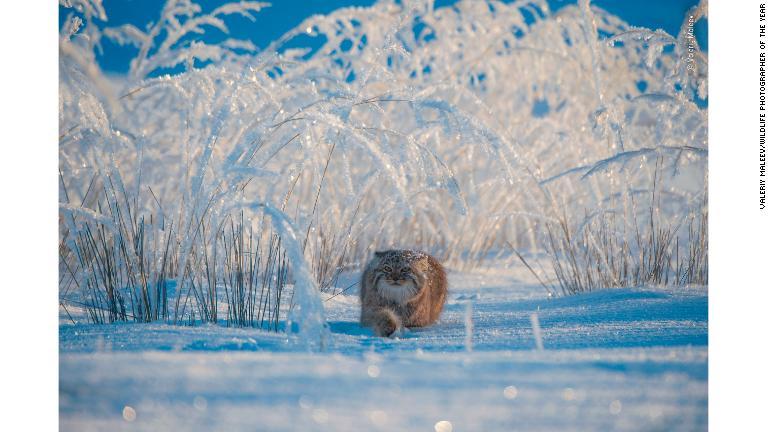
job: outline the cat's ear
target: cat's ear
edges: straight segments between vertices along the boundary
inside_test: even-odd
[[[379,258],[383,257],[386,253],[386,251],[375,251],[375,256]]]

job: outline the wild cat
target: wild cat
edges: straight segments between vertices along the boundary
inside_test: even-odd
[[[447,280],[444,268],[434,257],[422,252],[410,250],[389,250],[376,253],[367,266],[362,276],[360,293],[361,307],[361,325],[372,327],[377,336],[390,336],[403,327],[421,327],[434,323],[441,313],[447,294]]]

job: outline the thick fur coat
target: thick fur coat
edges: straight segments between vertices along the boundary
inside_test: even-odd
[[[388,250],[376,253],[367,266],[362,276],[360,293],[361,307],[361,324],[373,328],[375,333],[380,336],[390,336],[403,327],[422,327],[434,323],[438,318],[443,308],[447,294],[447,280],[444,268],[435,258],[423,252],[408,250]]]

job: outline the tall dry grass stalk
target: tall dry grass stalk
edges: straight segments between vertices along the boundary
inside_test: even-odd
[[[649,211],[651,222],[644,229],[636,228],[632,234],[626,235],[625,227],[620,223],[620,218],[613,214],[597,216],[578,230],[573,229],[573,221],[564,213],[556,221],[545,223],[546,235],[544,248],[551,261],[554,277],[560,294],[565,295],[580,293],[602,288],[673,285],[677,286],[692,285],[706,285],[708,281],[708,232],[707,211],[705,207],[702,214],[688,217],[686,222],[670,223],[661,223],[655,219],[653,210]],[[518,255],[525,265],[549,291],[554,291],[528,263],[522,256]],[[684,251],[680,247],[680,228],[683,223],[687,225],[687,237]]]
[[[61,282],[60,303],[72,320],[68,306],[82,307],[92,323],[107,323],[130,320],[139,322],[162,321],[181,323],[209,322],[237,326],[278,330],[287,313],[284,294],[290,283],[290,267],[279,236],[271,230],[255,231],[253,221],[246,218],[244,210],[228,215],[217,225],[212,225],[212,215],[206,211],[194,224],[198,234],[193,236],[184,271],[179,269],[183,238],[174,228],[174,222],[161,214],[160,202],[149,218],[139,215],[138,200],[118,185],[119,174],[96,173],[80,206],[69,202],[67,187],[61,177],[62,191],[66,204],[62,204],[60,252]]]

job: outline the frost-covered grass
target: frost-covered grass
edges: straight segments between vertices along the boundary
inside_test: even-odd
[[[68,203],[63,204],[66,243],[62,241],[59,250],[64,269],[61,306],[68,314],[68,304],[84,307],[91,321],[97,323],[131,320],[145,322],[164,320],[196,322],[220,322],[220,301],[226,306],[223,318],[227,324],[278,329],[288,274],[288,261],[279,236],[273,232],[261,245],[262,236],[254,233],[253,227],[245,224],[243,213],[225,219],[217,229],[217,235],[212,238],[206,234],[212,229],[204,217],[194,226],[195,232],[184,234],[192,237],[185,269],[180,273],[178,256],[171,248],[174,232],[173,221],[164,222],[162,214],[139,217],[136,204],[122,189],[119,193],[113,183],[98,185],[95,175],[83,201],[93,194],[95,207],[110,216],[101,216]],[[68,197],[66,186],[62,178],[63,196]],[[69,294],[73,291],[80,296],[75,301]],[[79,277],[72,268],[78,268],[83,274]],[[186,290],[175,289],[178,285],[187,286]],[[179,281],[171,281],[170,277],[179,277]],[[221,262],[214,258],[221,253]],[[154,217],[162,219],[155,225]]]
[[[707,120],[707,54],[680,34],[637,28],[584,1],[552,13],[546,1],[489,2],[467,1],[436,9],[431,2],[380,2],[371,7],[340,9],[327,16],[313,16],[263,50],[233,39],[213,46],[193,37],[205,31],[225,31],[228,15],[254,16],[265,3],[239,2],[204,11],[189,0],[169,0],[155,23],[143,29],[127,25],[112,28],[100,0],[63,2],[75,8],[60,34],[60,288],[62,308],[85,303],[94,322],[166,320],[173,322],[220,321],[219,309],[233,325],[280,327],[322,335],[323,311],[316,291],[337,289],[340,272],[360,267],[376,248],[409,247],[427,250],[454,268],[473,269],[495,255],[513,257],[509,250],[548,252],[561,285],[565,274],[590,274],[599,259],[624,259],[642,269],[655,255],[664,266],[665,277],[626,279],[657,284],[667,281],[706,283],[706,229],[698,229],[706,212]],[[102,37],[133,46],[137,52],[127,77],[110,79],[99,71],[95,53]],[[567,235],[600,236],[604,238],[557,248]],[[616,276],[595,278],[589,287],[627,285]],[[683,262],[695,262],[692,268],[670,264],[671,242]],[[295,48],[305,36],[322,41],[318,49]],[[567,260],[573,246],[588,247],[582,260]],[[690,10],[696,21],[706,16],[706,2]],[[677,227],[694,226],[690,236]],[[615,248],[594,249],[607,241]]]
[[[707,218],[706,214],[693,218],[688,223],[686,249],[681,251],[678,233],[680,226],[655,225],[652,218],[650,228],[643,232],[636,230],[634,238],[630,235],[622,235],[615,218],[601,215],[577,232],[573,232],[569,222],[565,216],[554,224],[548,224],[545,248],[553,260],[553,269],[559,290],[553,289],[546,282],[541,282],[548,291],[565,295],[591,291],[598,288],[659,285],[708,285],[708,263]]]
[[[691,215],[687,220],[688,227],[681,227],[683,220],[674,225],[659,219],[663,217],[656,200],[656,185],[655,183],[650,206],[646,212],[633,214],[633,220],[628,221],[613,213],[606,214],[586,215],[579,225],[572,222],[573,217],[565,213],[559,215],[555,222],[547,222],[544,248],[552,261],[553,274],[559,289],[551,287],[522,256],[517,255],[549,293],[567,295],[609,287],[657,286],[662,285],[708,285],[708,217],[706,207],[701,215]],[[648,224],[642,230],[636,220],[647,212]],[[685,239],[680,250],[680,238]]]

